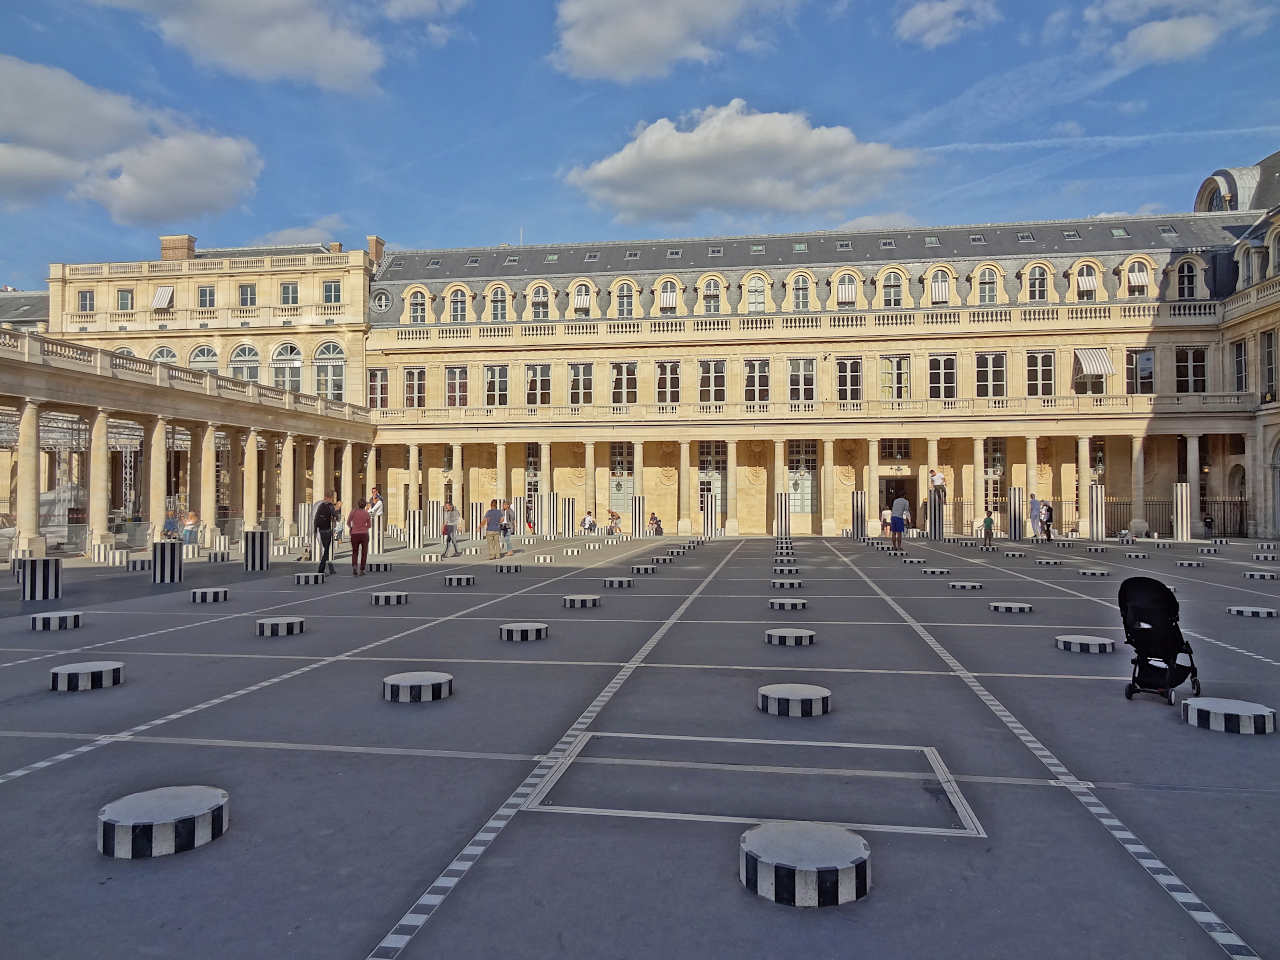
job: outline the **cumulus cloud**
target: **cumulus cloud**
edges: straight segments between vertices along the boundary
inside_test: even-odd
[[[1096,0],[1084,9],[1084,21],[1106,34],[1111,29],[1131,24],[1124,36],[1112,43],[1109,51],[1116,61],[1129,63],[1136,67],[1151,63],[1174,62],[1193,58],[1202,54],[1230,32],[1244,29],[1261,30],[1276,15],[1274,3],[1258,3],[1253,0],[1217,0],[1209,14],[1200,0]]]
[[[1135,64],[1174,62],[1195,57],[1209,49],[1221,37],[1222,27],[1214,18],[1206,15],[1196,15],[1147,22],[1131,29],[1122,41],[1113,46],[1112,55],[1119,61]]]
[[[800,113],[758,113],[749,110],[744,100],[736,99],[722,107],[707,107],[678,122],[665,117],[638,128],[632,140],[615,154],[569,172],[566,181],[584,191],[593,202],[615,211],[620,220],[653,219],[682,222],[702,213],[792,213],[841,210],[858,201],[875,195],[896,175],[919,161],[915,151],[859,141],[847,127],[815,127]]]
[[[1161,212],[1164,208],[1163,204],[1155,202],[1149,202],[1141,205],[1134,211],[1112,211],[1096,213],[1090,216],[1095,219],[1120,218],[1129,218],[1137,216],[1150,216]]]
[[[0,203],[9,208],[27,205],[52,193],[67,191],[75,197],[100,204],[119,223],[153,223],[171,221],[224,210],[252,192],[263,164],[255,146],[248,140],[192,129],[179,115],[143,106],[131,98],[85,84],[66,71],[0,55],[0,88],[7,92],[0,100]]]
[[[901,228],[915,226],[919,221],[912,215],[904,211],[891,211],[887,212],[868,214],[854,217],[839,224],[832,229],[838,232],[844,231],[853,232],[868,230]]]
[[[898,17],[895,28],[897,36],[902,40],[918,43],[929,50],[955,41],[968,32],[996,22],[1002,19],[994,0],[921,0],[907,7]]]
[[[336,233],[347,228],[348,224],[340,214],[332,213],[315,218],[310,224],[284,228],[264,234],[258,241],[267,244],[300,244],[314,241],[321,242],[331,240]]]
[[[645,4],[612,0],[560,0],[557,9],[557,43],[550,60],[561,71],[575,77],[626,82],[665,75],[678,62],[706,63],[718,57],[720,45],[730,42],[742,49],[759,48],[772,25],[767,19],[785,14],[800,4],[803,0],[646,0]]]

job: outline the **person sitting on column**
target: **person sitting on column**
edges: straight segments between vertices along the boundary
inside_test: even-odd
[[[613,509],[609,509],[608,514],[608,524],[606,530],[607,535],[616,535],[620,533],[621,529],[621,515]]]
[[[588,534],[595,533],[597,528],[596,522],[592,514],[592,511],[588,510],[583,518],[581,522],[581,528],[583,532]]]
[[[651,536],[659,536],[663,535],[663,530],[660,518],[657,517],[656,512],[651,512],[648,522],[648,531]]]
[[[181,533],[181,539],[184,544],[194,544],[198,543],[199,522],[199,516],[197,512],[193,511],[189,511]]]
[[[454,550],[454,556],[460,556],[457,538],[462,522],[461,514],[455,507],[451,499],[444,504],[442,533],[443,537],[443,544],[442,557],[448,556],[448,550],[451,545]]]
[[[945,503],[947,495],[945,482],[945,478],[940,470],[929,469],[929,479],[932,490],[936,491],[942,502]]]
[[[179,528],[178,523],[173,511],[167,511],[161,534],[163,540],[171,540],[179,538]]]
[[[504,512],[498,508],[498,501],[493,499],[483,518],[484,529],[489,553],[488,559],[495,560],[501,557],[500,539]]]
[[[334,501],[337,495],[333,492],[327,492],[323,501],[317,506],[313,520],[314,532],[320,543],[318,573],[336,574],[336,569],[332,563],[330,554],[332,545],[333,528],[336,521]]]
[[[383,515],[384,509],[384,504],[378,487],[374,486],[371,492],[368,509],[371,518],[379,518]]]
[[[910,513],[910,505],[906,498],[900,495],[894,500],[890,510],[890,528],[891,538],[894,549],[901,549],[903,536]]]

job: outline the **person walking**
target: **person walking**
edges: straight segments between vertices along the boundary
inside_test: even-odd
[[[187,516],[186,522],[182,529],[181,537],[183,544],[198,544],[199,520],[198,514],[194,511],[190,511]]]
[[[489,554],[488,559],[493,560],[501,558],[500,539],[504,512],[498,508],[498,500],[492,499],[489,508],[483,516],[483,522]]]
[[[369,538],[372,519],[366,508],[367,501],[362,498],[357,501],[357,507],[350,512],[346,521],[350,534],[352,570],[353,576],[364,575],[367,561]]]
[[[1047,501],[1041,501],[1040,518],[1040,528],[1046,542],[1052,542],[1053,506]]]
[[[513,553],[511,537],[516,521],[515,515],[509,501],[505,500],[502,503],[502,512],[503,516],[500,528],[501,556],[506,557]]]
[[[894,500],[891,508],[890,525],[891,539],[894,549],[902,549],[902,540],[910,510],[910,505],[906,498],[900,495]]]
[[[318,573],[336,574],[336,569],[333,564],[330,556],[332,544],[333,529],[335,522],[335,493],[327,492],[323,501],[317,506],[313,518],[313,527],[316,537],[320,544],[319,553]]]
[[[1029,517],[1031,536],[1032,540],[1038,540],[1040,535],[1040,527],[1041,505],[1035,493],[1031,493],[1029,500]]]
[[[982,523],[983,540],[985,546],[992,546],[993,542],[993,534],[994,522],[992,512],[989,508],[985,513]]]
[[[461,515],[450,498],[444,505],[442,535],[443,533],[443,547],[442,556],[448,556],[448,550],[451,545],[454,550],[454,556],[460,556],[457,539],[457,535],[461,525]]]
[[[881,519],[881,538],[890,535],[892,515],[892,508],[887,506],[881,512],[880,521]]]

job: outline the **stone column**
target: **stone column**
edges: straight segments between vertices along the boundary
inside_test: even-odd
[[[773,482],[770,494],[769,505],[776,504],[776,493],[787,493],[787,479],[788,475],[786,445],[786,440],[774,439],[774,459]]]
[[[972,440],[973,468],[972,493],[973,513],[973,521],[975,526],[985,515],[985,496],[986,492],[984,454],[984,438],[975,436]],[[972,534],[972,530],[962,531],[965,536]]]
[[[633,494],[636,496],[644,496],[644,441],[635,441],[633,444],[634,469],[633,488]]]
[[[495,444],[496,474],[496,480],[495,497],[501,502],[509,499],[508,490],[509,483],[507,457],[507,445],[505,441],[500,441]],[[586,469],[587,497],[589,508],[594,509],[593,446],[587,442],[586,447]]]
[[[1080,537],[1085,538],[1090,537],[1089,520],[1091,476],[1089,457],[1091,438],[1087,435],[1077,436],[1077,507],[1078,529]]]
[[[1044,497],[1037,491],[1038,481],[1038,470],[1037,449],[1038,437],[1027,436],[1025,440],[1025,454],[1027,474],[1025,484],[1028,497],[1035,494],[1039,500]]]
[[[866,501],[867,505],[866,532],[867,536],[880,536],[880,514],[882,509],[879,493],[879,437],[872,437],[867,439],[868,448],[867,493]]]
[[[279,506],[281,522],[281,533],[284,538],[297,536],[295,489],[295,438],[293,433],[286,433],[282,442],[279,493]]]
[[[1201,511],[1200,492],[1200,435],[1192,434],[1186,434],[1186,445],[1187,480],[1189,484],[1190,512],[1190,528],[1192,537],[1204,537],[1203,515]]]
[[[277,461],[277,443],[276,434],[264,434],[264,449],[262,469],[263,475],[263,490],[261,512],[265,526],[273,531],[273,538],[279,534],[279,524],[265,523],[266,519],[271,516],[272,509],[277,508],[280,500],[278,488]]]
[[[551,457],[551,444],[543,441],[540,445],[539,463],[541,473],[540,494],[546,494],[554,492],[554,475]]]
[[[1131,517],[1129,528],[1130,536],[1143,536],[1147,533],[1148,527],[1145,517],[1145,475],[1144,438],[1140,435],[1133,435],[1131,439]]]
[[[109,531],[109,520],[111,476],[108,442],[108,411],[99,407],[92,416],[90,430],[89,513],[88,517],[90,538],[89,544],[109,544],[114,542],[114,537]]]
[[[374,487],[377,485],[377,446],[374,444],[369,444],[367,452],[367,456],[365,464],[365,497],[367,501],[371,501]]]
[[[206,423],[200,431],[201,457],[200,488],[200,518],[203,529],[204,546],[208,547],[212,545],[212,538],[217,532],[217,493],[216,424]]]
[[[323,500],[330,484],[328,476],[326,443],[323,438],[317,437],[314,444],[312,470],[312,503],[318,503]]]
[[[231,516],[242,515],[243,492],[242,477],[243,459],[241,437],[240,431],[230,430],[223,430],[228,446],[228,454],[227,458],[229,511]]]
[[[727,455],[726,468],[727,472],[726,483],[726,511],[725,532],[726,536],[737,536],[740,532],[737,510],[738,481],[737,440],[726,440]]]
[[[595,442],[589,440],[584,443],[584,472],[586,509],[590,510],[597,521],[597,525],[602,529],[603,525],[600,521],[600,514],[598,510],[596,477]],[[505,464],[505,444],[499,444],[500,464]],[[505,477],[501,477],[500,482],[504,491],[506,487]]]
[[[18,470],[16,524],[16,546],[18,550],[29,551],[33,557],[45,556],[45,541],[40,532],[39,521],[40,471],[41,465],[40,447],[39,402],[27,398],[21,403],[18,436]]]
[[[405,508],[406,511],[419,509],[419,494],[421,482],[420,453],[418,443],[408,443],[407,448],[408,453],[407,488]]]
[[[834,439],[823,439],[823,455],[820,496],[821,500],[821,520],[822,534],[827,537],[836,535],[834,483]]]
[[[1259,482],[1263,475],[1263,469],[1258,457],[1261,444],[1257,442],[1260,438],[1250,431],[1243,433],[1245,456],[1245,484],[1244,488],[1246,535],[1252,538],[1258,536],[1259,532],[1265,525],[1265,495],[1258,497],[1265,489],[1265,485]],[[1261,432],[1260,425],[1257,431]]]
[[[354,460],[354,451],[353,442],[345,441],[342,446],[341,461],[341,497],[344,515],[348,514],[355,507]]]
[[[465,466],[463,460],[463,445],[455,442],[452,446],[453,464],[453,501],[455,506],[459,511],[464,519],[468,517],[465,483]]]
[[[677,516],[677,535],[686,535],[692,533],[691,518],[690,489],[690,440],[678,440],[679,446],[679,460],[677,485],[678,491]]]
[[[167,471],[167,421],[162,417],[158,417],[147,426],[148,522],[151,528],[152,541],[161,539],[165,518],[165,507]]]
[[[259,529],[258,507],[259,503],[259,454],[258,447],[259,435],[256,428],[250,428],[246,436],[245,443],[243,478],[243,531],[255,531]]]

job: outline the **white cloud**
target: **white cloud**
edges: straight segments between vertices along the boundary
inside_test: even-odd
[[[1114,104],[1114,109],[1121,114],[1128,116],[1132,116],[1146,111],[1148,107],[1148,102],[1144,99],[1135,99],[1133,100],[1120,101]]]
[[[1071,25],[1073,13],[1069,8],[1059,8],[1048,15],[1041,29],[1041,42],[1047,45],[1061,44]]]
[[[327,241],[333,239],[336,233],[347,228],[348,224],[340,214],[334,213],[321,216],[313,220],[310,224],[279,229],[266,234],[258,241],[267,244],[298,244],[314,241]]]
[[[72,196],[99,203],[120,223],[172,221],[226,209],[252,192],[263,164],[255,146],[248,140],[195,130],[175,113],[146,107],[128,97],[87,85],[65,71],[0,55],[0,88],[7,92],[0,100],[0,203],[7,207],[27,205],[52,193],[68,190]]]
[[[1137,216],[1150,216],[1161,212],[1165,209],[1163,204],[1155,202],[1149,202],[1141,205],[1134,212],[1120,211],[1100,212],[1094,214],[1090,217],[1096,219],[1119,218],[1129,218]]]
[[[597,204],[614,210],[622,221],[649,218],[667,221],[689,220],[700,213],[788,213],[841,210],[862,199],[876,196],[896,174],[918,162],[918,153],[884,144],[860,142],[847,127],[813,127],[802,113],[753,113],[740,98],[722,107],[708,107],[691,115],[682,124],[665,117],[638,128],[632,140],[617,153],[568,173],[567,182],[581,189]]]
[[[1050,132],[1056,136],[1067,138],[1081,137],[1084,133],[1084,128],[1080,123],[1074,120],[1065,120],[1054,124],[1050,128]]]
[[[1123,40],[1112,48],[1112,55],[1116,60],[1132,64],[1138,64],[1180,61],[1197,56],[1209,49],[1220,38],[1223,28],[1215,18],[1203,14],[1147,22],[1131,29]]]
[[[912,4],[900,14],[896,24],[896,35],[903,40],[918,43],[930,50],[945,45],[958,39],[965,33],[999,21],[1003,18],[993,0],[921,0]]]
[[[666,75],[674,64],[686,61],[707,63],[719,56],[717,46],[725,41],[746,49],[759,46],[763,37],[776,26],[775,19],[798,6],[804,0],[647,0],[643,3],[614,0],[559,0],[557,11],[558,40],[550,59],[557,69],[576,77],[625,82]]]
[[[904,211],[891,211],[858,216],[845,221],[832,229],[837,232],[844,231],[853,232],[867,230],[900,228],[915,226],[920,222],[912,215]]]
[[[1130,63],[1136,67],[1151,63],[1182,61],[1200,55],[1229,33],[1244,30],[1262,30],[1276,14],[1276,5],[1271,2],[1258,3],[1254,0],[1216,0],[1209,12],[1200,0],[1097,0],[1084,9],[1084,21],[1100,30],[1104,37],[1113,26],[1133,24],[1124,37],[1111,45],[1111,54],[1117,61]]]
[[[455,15],[469,4],[470,0],[386,0],[384,8],[386,15],[392,20],[417,19],[438,20]]]

